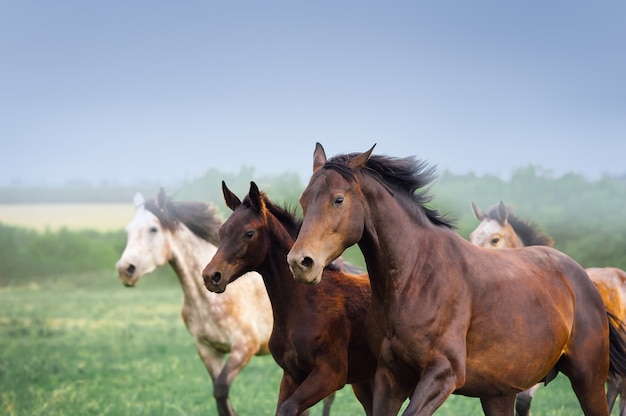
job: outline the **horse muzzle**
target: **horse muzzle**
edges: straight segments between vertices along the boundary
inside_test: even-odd
[[[116,270],[117,268],[119,278],[123,285],[127,287],[134,287],[136,284],[139,277],[136,266],[131,263],[122,263],[118,262],[116,265]]]
[[[216,293],[223,293],[225,290],[229,280],[225,278],[219,271],[212,271],[205,269],[202,274],[203,279],[205,287],[210,291]]]
[[[298,281],[309,284],[318,284],[322,277],[323,266],[320,267],[320,263],[315,261],[311,257],[290,252],[287,257],[288,264],[293,276]]]

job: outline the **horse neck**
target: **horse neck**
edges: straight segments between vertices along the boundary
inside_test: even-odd
[[[214,245],[199,237],[194,234],[185,226],[181,224],[175,231],[171,232],[168,236],[171,254],[170,257],[170,264],[177,276],[181,285],[186,303],[199,303],[208,293],[201,276],[202,271],[206,264],[212,257],[217,249]]]
[[[267,219],[268,223],[266,226],[269,236],[269,241],[271,246],[266,252],[266,256],[259,270],[259,272],[262,276],[276,318],[282,319],[289,314],[291,307],[300,297],[303,291],[307,289],[306,285],[296,282],[288,266],[286,259],[288,253],[292,246],[295,239],[289,235],[284,226],[273,216],[268,214]]]
[[[416,267],[428,266],[439,260],[440,256],[432,253],[436,251],[450,239],[454,239],[455,232],[446,227],[433,225],[422,212],[415,213],[409,211],[412,201],[398,201],[402,196],[395,197],[381,186],[376,184],[373,191],[362,187],[367,200],[365,219],[365,227],[362,239],[358,243],[366,263],[372,286],[372,290],[382,297],[386,289],[388,280],[394,280],[393,285],[400,285],[408,270],[412,270]],[[419,210],[419,206],[414,209]]]

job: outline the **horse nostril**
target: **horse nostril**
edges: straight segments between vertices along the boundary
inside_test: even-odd
[[[127,267],[126,272],[128,276],[133,275],[136,269],[134,265],[132,264],[131,264]]]
[[[301,262],[300,264],[303,270],[304,269],[308,269],[312,267],[314,263],[313,259],[312,259],[309,257],[304,257]]]
[[[214,284],[218,284],[221,280],[221,273],[217,272],[215,272],[211,279]]]

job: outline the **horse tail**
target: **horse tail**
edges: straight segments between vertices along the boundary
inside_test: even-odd
[[[626,377],[626,325],[613,313],[607,310],[607,314],[609,325],[609,356],[610,360],[609,369],[609,374],[615,376]]]

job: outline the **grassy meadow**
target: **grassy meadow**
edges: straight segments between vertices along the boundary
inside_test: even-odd
[[[0,288],[0,415],[216,415],[210,380],[180,317],[181,292],[173,275],[169,270],[162,270],[143,278],[135,289],[122,287],[113,271],[61,276],[50,276],[44,281]],[[254,358],[234,382],[231,394],[233,404],[241,415],[270,415],[274,413],[276,397],[281,371],[268,355]],[[554,382],[537,393],[533,409],[533,415],[580,415],[580,410],[566,378],[560,375]],[[477,399],[452,396],[436,415],[481,415],[480,406]],[[338,392],[333,408],[334,415],[360,415],[364,413],[348,387]],[[312,410],[313,415],[321,415],[321,404]]]
[[[26,278],[14,275],[0,283],[0,416],[61,415],[216,415],[211,382],[180,316],[182,293],[175,276],[168,266],[142,278],[136,288],[125,288],[119,283],[112,260],[110,269],[105,271],[52,274]],[[51,228],[118,230],[124,227],[133,215],[133,204],[119,204],[119,216],[112,214],[113,204],[79,205],[58,210],[55,222],[46,203],[17,210],[15,220],[9,220],[4,206],[0,207],[0,222],[24,226],[46,232]],[[269,355],[254,358],[233,383],[230,399],[240,415],[274,415],[281,371]],[[533,415],[576,415],[582,413],[566,378],[561,375],[547,387],[538,390],[532,410]],[[478,399],[452,396],[435,415],[482,415]],[[334,415],[364,415],[349,386],[338,392],[332,411]],[[321,403],[310,414],[321,415]],[[24,223],[14,222],[20,214]]]

